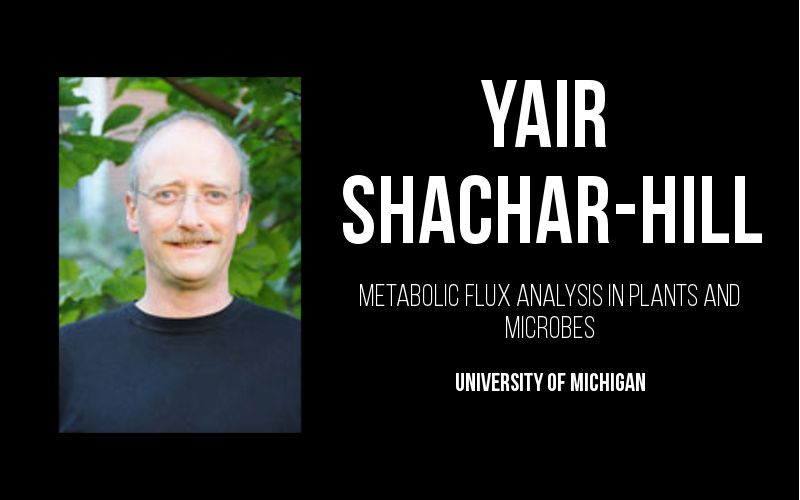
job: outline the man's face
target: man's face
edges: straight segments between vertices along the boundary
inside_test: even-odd
[[[250,201],[249,194],[242,200],[241,195],[234,194],[242,189],[237,155],[225,138],[212,128],[201,122],[187,120],[173,123],[153,137],[143,152],[138,189],[149,196],[136,195],[136,202],[129,195],[126,199],[128,225],[131,232],[139,234],[148,267],[148,276],[157,279],[160,283],[180,289],[199,289],[227,280],[229,266],[237,235],[243,233],[246,227]],[[227,202],[219,201],[228,196]]]

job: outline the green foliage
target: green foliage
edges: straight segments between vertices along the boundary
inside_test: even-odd
[[[104,134],[111,130],[118,128],[121,126],[131,123],[138,118],[142,111],[141,107],[133,105],[122,105],[115,109],[106,119],[102,128],[102,133]]]
[[[300,199],[301,81],[300,77],[183,77],[180,82],[194,85],[239,108],[237,116],[229,116],[179,91],[163,79],[156,77],[122,77],[117,85],[115,99],[128,89],[144,89],[166,93],[169,110],[148,118],[145,129],[181,110],[200,111],[214,116],[251,156],[251,184],[253,188],[250,220],[245,233],[239,237],[230,267],[229,282],[231,293],[264,306],[300,315],[301,303]],[[84,269],[68,258],[59,258],[60,326],[87,318],[141,297],[145,291],[144,258],[142,250],[135,250],[120,267],[113,269],[93,264]],[[127,142],[89,135],[93,118],[85,113],[67,128],[63,127],[59,138],[59,187],[72,188],[80,178],[92,174],[104,158],[121,165],[129,158],[133,145]],[[120,106],[103,122],[103,133],[133,122],[142,113],[138,106]],[[85,98],[74,95],[74,89],[82,83],[79,77],[59,77],[60,106],[70,106],[89,102]]]
[[[80,104],[84,104],[89,102],[88,98],[76,96],[73,89],[81,85],[82,78],[78,77],[59,77],[59,106],[75,106]]]
[[[96,170],[104,159],[112,160],[118,165],[124,163],[132,152],[132,144],[122,141],[87,135],[75,135],[69,133],[59,136],[59,188],[73,188],[76,182],[82,177],[90,175]]]
[[[74,120],[69,126],[69,132],[74,135],[89,134],[93,123],[93,119],[89,113],[84,113],[79,117]]]

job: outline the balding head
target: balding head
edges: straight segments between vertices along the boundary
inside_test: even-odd
[[[148,176],[155,175],[160,166],[179,164],[190,168],[192,164],[218,166],[221,172],[231,167],[235,168],[238,179],[238,186],[231,186],[236,191],[249,192],[249,159],[238,144],[227,134],[213,118],[199,113],[181,112],[151,127],[141,138],[134,149],[130,165],[130,186],[134,199],[141,186],[141,181],[146,169]]]

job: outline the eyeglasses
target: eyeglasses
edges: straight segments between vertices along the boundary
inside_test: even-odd
[[[135,192],[163,207],[176,207],[183,206],[187,197],[191,197],[196,199],[200,206],[215,207],[222,207],[226,206],[233,200],[235,196],[243,193],[243,189],[232,193],[221,189],[210,189],[198,195],[190,195],[173,188],[157,189],[153,194],[145,193],[137,190]]]

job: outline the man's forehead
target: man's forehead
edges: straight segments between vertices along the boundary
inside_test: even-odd
[[[151,183],[166,184],[177,180],[184,183],[230,184],[232,180],[239,176],[238,156],[226,138],[207,124],[187,120],[173,124],[158,133],[147,146],[143,152],[141,177]]]
[[[198,138],[204,140],[213,137],[219,138],[222,142],[227,142],[222,134],[212,126],[197,120],[188,118],[183,120],[177,121],[168,125],[153,136],[150,143],[154,144],[163,141],[173,141],[183,139],[187,139]]]
[[[231,164],[235,166],[238,162],[236,151],[226,138],[218,131],[206,124],[189,120],[185,120],[170,125],[155,135],[147,145],[142,153],[144,163],[164,163],[181,164],[186,162],[207,163],[217,163],[221,165]]]
[[[183,162],[157,161],[146,162],[140,177],[143,182],[152,185],[164,185],[168,184],[183,185],[204,185],[229,186],[238,181],[239,177],[238,167],[229,163],[224,163],[212,161],[193,161]]]
[[[222,178],[212,178],[191,177],[193,178],[160,176],[156,175],[148,179],[148,185],[152,187],[162,187],[166,186],[185,187],[195,187],[206,188],[211,187],[233,189],[230,180]]]

